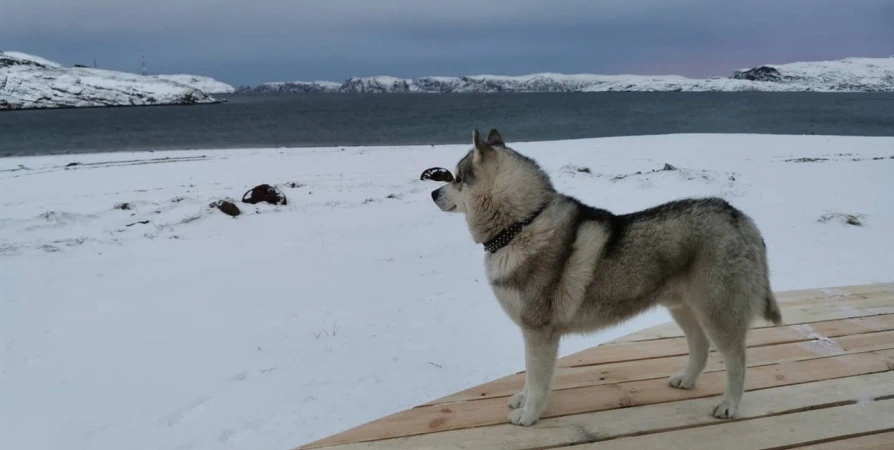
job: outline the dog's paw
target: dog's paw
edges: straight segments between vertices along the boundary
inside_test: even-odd
[[[510,397],[508,401],[509,408],[515,409],[522,408],[525,403],[525,395],[523,391],[515,394]]]
[[[519,408],[514,410],[510,413],[508,418],[511,423],[516,425],[523,426],[530,426],[536,423],[539,418],[537,415],[531,414],[524,408]]]
[[[735,416],[737,407],[726,400],[723,400],[713,411],[713,416],[720,419],[733,419]]]
[[[691,389],[695,386],[695,382],[687,379],[684,373],[676,376],[671,377],[669,382],[670,386],[680,389]]]

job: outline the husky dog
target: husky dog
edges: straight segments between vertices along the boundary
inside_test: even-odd
[[[565,334],[592,332],[624,321],[657,305],[664,305],[685,333],[690,356],[684,372],[669,379],[672,388],[692,389],[705,367],[711,341],[723,355],[727,374],[725,393],[712,414],[718,418],[734,418],[742,398],[746,364],[746,335],[753,319],[761,317],[778,325],[783,321],[769,282],[765,243],[752,219],[720,198],[681,199],[622,216],[592,207],[555,190],[548,176],[535,161],[507,147],[495,128],[484,141],[475,129],[472,150],[457,163],[455,180],[431,193],[433,200],[442,211],[463,213],[474,242],[484,245],[486,274],[491,287],[502,308],[521,329],[524,341],[526,374],[524,389],[509,399],[509,422],[526,427],[537,422],[546,408],[552,384],[560,337]]]

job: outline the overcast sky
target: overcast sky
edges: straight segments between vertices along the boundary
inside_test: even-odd
[[[390,75],[405,77],[428,75],[517,74],[534,72],[676,74],[698,77],[728,74],[736,69],[757,64],[862,56],[888,56],[894,54],[894,0],[435,0],[0,0],[0,50],[15,50],[35,54],[68,65],[98,63],[100,67],[139,72],[142,52],[152,73],[192,73],[208,75],[233,84],[251,84],[279,80],[342,80],[349,76]]]

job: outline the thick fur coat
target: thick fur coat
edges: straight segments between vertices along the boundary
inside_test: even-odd
[[[770,287],[765,243],[753,219],[720,198],[680,199],[635,213],[618,215],[585,204],[555,190],[547,174],[533,160],[509,148],[495,129],[484,141],[476,130],[473,134],[473,149],[457,164],[455,180],[431,193],[434,201],[443,211],[464,213],[473,241],[483,244],[511,228],[519,229],[503,246],[485,255],[485,269],[491,288],[504,311],[521,328],[525,343],[526,380],[524,390],[511,397],[509,421],[519,425],[534,425],[547,406],[560,339],[563,334],[596,331],[624,321],[657,305],[667,307],[686,335],[690,355],[685,372],[670,379],[672,388],[692,389],[705,367],[711,341],[724,356],[727,373],[726,391],[712,414],[719,418],[734,418],[742,398],[745,373],[745,335],[756,317],[778,324],[783,320]]]

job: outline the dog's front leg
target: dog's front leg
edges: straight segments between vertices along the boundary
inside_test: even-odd
[[[538,329],[523,329],[525,348],[526,371],[522,405],[510,413],[509,418],[510,422],[517,425],[529,426],[537,422],[547,406],[551,389],[559,344],[560,334],[548,327]]]

